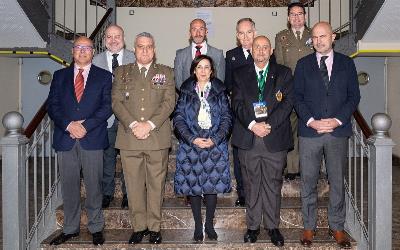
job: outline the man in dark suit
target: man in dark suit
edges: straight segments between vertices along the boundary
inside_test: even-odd
[[[250,18],[243,18],[237,21],[236,28],[237,33],[236,35],[239,46],[231,50],[227,51],[225,60],[226,62],[225,81],[225,85],[229,93],[232,91],[232,84],[233,72],[237,69],[244,65],[253,65],[254,62],[251,53],[252,46],[254,38],[256,35],[256,30],[254,21]],[[236,206],[245,206],[245,197],[242,176],[238,156],[238,149],[236,146],[232,146],[234,174],[236,181],[236,189],[238,197],[235,203]]]
[[[201,54],[205,54],[211,57],[214,63],[215,73],[216,77],[222,81],[224,81],[225,69],[225,62],[222,50],[215,48],[207,43],[207,35],[208,31],[205,22],[201,19],[195,19],[191,21],[190,26],[189,32],[190,36],[190,45],[182,49],[176,50],[176,56],[174,62],[174,71],[176,88],[179,90],[182,84],[186,79],[190,77],[190,68],[192,61],[196,56]]]
[[[79,235],[81,207],[80,202],[81,197],[80,190],[80,174],[82,170],[86,191],[86,197],[85,206],[88,217],[88,228],[93,237],[93,244],[100,245],[104,243],[104,239],[102,231],[104,226],[104,219],[101,207],[102,199],[103,151],[108,146],[107,131],[107,120],[111,114],[111,96],[112,74],[91,64],[94,52],[92,41],[85,37],[78,37],[74,43],[72,51],[75,64],[67,68],[56,71],[53,78],[47,102],[48,113],[55,125],[53,139],[53,146],[57,153],[60,173],[64,213],[64,221],[63,232],[53,239],[50,244],[55,245],[61,244],[71,238]]]
[[[254,64],[246,65],[235,71],[233,75],[233,85],[232,104],[235,115],[235,121],[233,131],[232,143],[239,148],[239,158],[243,177],[246,201],[246,211],[247,231],[244,237],[245,242],[256,242],[260,229],[261,221],[271,238],[271,242],[276,246],[284,246],[284,239],[279,230],[281,193],[283,179],[282,172],[286,162],[287,152],[293,145],[289,116],[293,108],[292,99],[292,74],[289,68],[269,61],[272,51],[269,39],[263,35],[254,39],[252,48]]]
[[[353,61],[347,56],[333,51],[332,46],[335,36],[329,23],[325,22],[315,24],[312,30],[312,39],[316,53],[311,54],[299,60],[297,64],[294,76],[295,96],[295,108],[299,118],[299,146],[301,169],[301,192],[304,229],[301,241],[302,245],[309,247],[312,243],[313,237],[315,233],[317,216],[317,184],[323,155],[325,159],[328,179],[330,185],[329,198],[328,217],[330,232],[340,247],[349,248],[350,244],[344,232],[345,212],[345,206],[344,171],[347,164],[346,157],[348,146],[348,137],[352,135],[351,117],[360,100],[356,69]]]
[[[93,59],[93,64],[113,73],[116,67],[130,63],[135,62],[135,57],[133,52],[124,48],[125,44],[124,39],[124,32],[121,26],[115,25],[111,25],[105,30],[104,41],[107,50],[97,55]],[[117,152],[115,145],[118,125],[118,121],[113,114],[108,120],[107,129],[109,144],[110,144],[108,148],[104,150],[103,163],[103,194],[102,207],[105,208],[109,207],[111,201],[113,200],[115,188],[115,172]],[[124,208],[128,207],[128,202],[125,184],[123,174],[121,171],[121,178],[123,198],[121,203],[121,207]]]

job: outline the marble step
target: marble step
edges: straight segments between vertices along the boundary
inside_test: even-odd
[[[194,223],[190,207],[186,206],[183,198],[164,199],[162,214],[162,221],[161,228],[166,229],[189,229],[194,228]],[[235,229],[240,228],[246,228],[246,212],[244,208],[233,207],[235,199],[231,197],[218,198],[217,207],[215,215],[215,228]],[[283,198],[281,206],[281,219],[280,228],[302,228],[303,223],[302,219],[300,198]],[[129,209],[120,209],[121,199],[114,199],[109,208],[104,209],[105,225],[105,229],[118,229],[131,228],[130,222]],[[327,198],[321,198],[318,202],[319,207],[318,211],[317,226],[320,228],[328,228],[327,213]],[[57,225],[63,225],[64,214],[61,206],[56,212]],[[81,214],[81,228],[85,228],[87,223],[87,216],[84,208]],[[203,219],[205,215],[205,210],[203,205]]]
[[[193,234],[193,230],[179,229],[161,229],[163,240],[161,244],[155,245],[148,243],[148,235],[143,239],[142,243],[134,245],[127,243],[133,230],[127,229],[105,229],[104,234],[106,241],[100,248],[109,250],[122,249],[126,250],[137,249],[156,249],[161,250],[180,249],[185,250],[194,249],[235,250],[245,250],[278,249],[270,241],[270,239],[265,230],[261,230],[257,243],[243,243],[243,236],[246,229],[216,229],[218,236],[218,241],[213,241],[206,238],[203,243],[196,243],[192,241]],[[45,250],[48,249],[83,249],[100,249],[92,245],[92,238],[89,232],[82,229],[80,235],[58,246],[49,246],[49,242],[61,231],[58,230],[42,242],[39,249]],[[334,241],[328,234],[328,229],[318,229],[312,247],[307,248],[311,250],[335,250],[339,248]],[[285,245],[279,249],[284,249],[297,250],[304,249],[299,241],[302,232],[301,229],[280,229],[285,239]],[[352,240],[352,249],[357,249],[356,241]]]
[[[300,197],[300,179],[296,179],[291,181],[284,180],[281,193],[283,197]],[[165,189],[164,198],[172,198],[176,197],[174,192],[174,188],[173,173],[168,173],[167,180],[165,185]],[[328,183],[326,179],[319,179],[318,184],[318,197],[328,197],[329,187]],[[116,177],[115,182],[116,183],[114,197],[117,198],[122,198],[121,182],[119,177]],[[236,182],[234,178],[233,178],[231,183],[232,187],[232,193],[223,194],[224,197],[237,197],[236,190]],[[81,191],[82,197],[85,197],[85,188],[82,181],[81,183]],[[119,176],[119,174],[116,175]]]

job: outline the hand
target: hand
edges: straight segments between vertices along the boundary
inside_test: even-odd
[[[200,148],[203,148],[201,149],[212,147],[214,144],[210,138],[207,139],[198,137],[199,138],[194,139],[193,144],[194,144]]]
[[[151,125],[147,122],[138,122],[132,126],[132,131],[134,135],[137,139],[142,140],[146,139],[150,134],[151,129]]]
[[[316,130],[318,134],[329,133],[333,132],[334,129],[340,125],[335,118],[329,118],[327,119],[315,120],[309,123],[309,127],[311,127]]]
[[[258,122],[260,123],[255,123],[251,129],[251,130],[256,136],[261,137],[261,138],[266,136],[267,135],[271,132],[271,127],[270,125],[265,123],[266,122]]]
[[[86,134],[87,132],[83,125],[82,126],[81,121],[73,121],[68,125],[67,130],[70,134],[70,137],[74,139],[79,139],[83,138]]]

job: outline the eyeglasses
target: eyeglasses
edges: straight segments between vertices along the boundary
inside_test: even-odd
[[[299,13],[289,13],[289,16],[292,17],[300,17],[304,15],[305,14],[301,12]]]
[[[88,52],[93,50],[93,47],[91,46],[80,45],[77,45],[73,46],[73,49],[77,51],[81,51]]]

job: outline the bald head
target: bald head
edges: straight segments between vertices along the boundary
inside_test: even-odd
[[[254,39],[252,47],[253,57],[255,64],[260,68],[264,68],[265,66],[268,62],[273,50],[272,51],[270,40],[265,36],[259,36]]]
[[[94,54],[93,43],[89,38],[85,37],[81,36],[83,37],[79,37],[74,41],[74,45],[72,51],[73,56],[75,64],[79,66],[79,67],[83,67],[90,64],[92,60]]]
[[[332,46],[336,35],[333,33],[331,25],[327,22],[320,22],[316,24],[315,24],[312,29],[312,35],[313,45],[316,51],[322,54],[322,55],[326,55],[330,53],[332,50]]]

